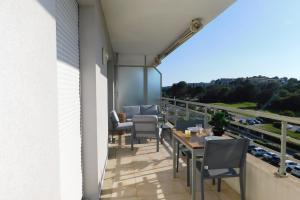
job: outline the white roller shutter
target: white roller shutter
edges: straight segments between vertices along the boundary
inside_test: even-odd
[[[60,155],[61,199],[65,200],[70,199],[81,199],[82,195],[82,184],[81,161],[81,150],[80,115],[80,81],[79,58],[78,24],[78,4],[76,0],[57,0],[56,3],[57,50],[58,96],[58,120],[60,144]]]

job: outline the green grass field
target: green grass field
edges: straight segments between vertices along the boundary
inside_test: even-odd
[[[253,102],[242,102],[238,103],[211,103],[214,105],[222,106],[231,108],[244,109],[256,109],[257,105],[257,103]]]
[[[275,133],[280,135],[281,134],[281,130],[280,129],[275,127],[271,124],[264,124],[258,127],[260,128],[267,131]],[[296,133],[292,131],[288,130],[287,135],[291,137],[292,138],[294,138],[300,140],[300,134],[298,133]]]

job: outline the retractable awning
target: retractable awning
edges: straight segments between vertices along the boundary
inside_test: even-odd
[[[162,59],[197,32],[232,4],[235,0],[102,0],[103,8],[113,50],[119,54],[118,64],[123,65],[144,65],[146,55],[146,62],[148,66],[153,66],[159,64],[160,60]]]

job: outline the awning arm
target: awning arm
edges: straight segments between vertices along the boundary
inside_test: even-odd
[[[190,25],[188,29],[176,40],[161,53],[155,58],[153,66],[155,66],[155,67],[160,64],[162,59],[163,59],[167,56],[178,47],[190,38],[200,30],[203,26],[202,21],[201,23],[201,18],[197,18],[192,20]]]

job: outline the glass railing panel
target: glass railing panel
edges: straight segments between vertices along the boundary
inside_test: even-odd
[[[117,85],[118,89],[118,105],[120,110],[123,106],[130,105],[140,105],[144,103],[144,87],[143,89],[144,81],[144,72],[142,67],[118,67],[118,81]]]
[[[148,104],[152,104],[156,105],[159,104],[161,96],[161,75],[159,71],[154,68],[147,68],[147,90],[148,92],[147,99],[148,97],[147,102]]]

